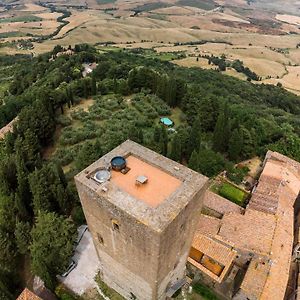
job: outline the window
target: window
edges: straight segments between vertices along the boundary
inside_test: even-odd
[[[98,241],[100,244],[104,244],[104,241],[102,236],[98,233],[97,232],[97,237]]]
[[[114,231],[119,231],[120,227],[118,221],[114,220],[112,220],[112,227]]]
[[[199,263],[203,255],[203,253],[192,247],[191,247],[189,255],[190,259],[191,258],[197,262]]]
[[[201,265],[202,265],[207,269],[213,273],[218,276],[220,276],[223,270],[224,270],[224,266],[210,257],[206,255],[203,255],[201,261],[200,260]]]

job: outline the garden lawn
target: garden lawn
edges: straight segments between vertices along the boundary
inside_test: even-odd
[[[208,300],[218,300],[217,296],[213,293],[213,291],[209,289],[209,288],[202,284],[198,283],[197,283],[193,285],[193,291],[198,294],[202,296],[203,299]]]
[[[232,185],[228,183],[223,183],[219,189],[218,191],[219,195],[239,205],[243,205],[243,203],[246,197],[246,193]]]

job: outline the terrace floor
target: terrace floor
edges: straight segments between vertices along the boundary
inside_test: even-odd
[[[151,207],[155,208],[171,195],[171,194],[177,190],[182,183],[180,180],[173,176],[156,167],[151,165],[132,155],[126,158],[127,163],[127,167],[131,170],[125,175],[120,172],[112,171],[112,175],[111,182],[112,182],[126,192],[135,198],[139,200],[144,202]],[[147,183],[141,184],[136,184],[136,178],[139,176],[146,176],[148,179]]]

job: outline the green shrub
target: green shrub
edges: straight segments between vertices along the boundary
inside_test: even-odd
[[[245,167],[241,168],[235,168],[235,167],[231,165],[232,166],[227,167],[227,177],[228,177],[230,181],[234,182],[236,184],[240,184],[249,171],[249,168]]]
[[[124,298],[119,294],[111,288],[104,283],[101,279],[99,275],[96,276],[96,281],[99,287],[105,296],[107,297],[111,300],[124,300]]]
[[[63,285],[59,285],[55,290],[55,294],[57,295],[58,299],[63,300],[79,300],[79,297],[78,297],[68,290]]]
[[[149,95],[148,94],[147,99],[151,105],[156,111],[160,116],[166,115],[170,115],[171,114],[171,110],[169,106],[162,100],[158,97],[154,95]]]
[[[159,116],[157,112],[151,105],[148,101],[148,98],[145,96],[141,94],[139,94],[132,98],[132,105],[141,113],[149,119],[153,119]]]
[[[60,116],[56,118],[56,120],[57,124],[63,126],[61,127],[66,127],[71,125],[72,124],[72,120],[68,117],[63,115],[60,115]]]
[[[54,156],[54,160],[56,160],[63,166],[65,166],[71,163],[73,160],[74,159],[72,151],[68,150],[70,149],[62,148],[61,148],[56,151]]]
[[[71,113],[71,117],[76,120],[82,121],[86,121],[90,119],[89,113],[85,111],[81,108]]]
[[[84,126],[81,128],[75,129],[71,127],[65,127],[62,131],[60,139],[60,143],[62,146],[69,145],[73,145],[83,141],[97,137],[97,129],[98,127],[93,123],[89,121],[85,121]]]

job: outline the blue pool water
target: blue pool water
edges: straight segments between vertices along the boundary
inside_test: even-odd
[[[160,122],[167,126],[172,126],[173,125],[173,121],[166,117],[164,117],[160,119]]]

